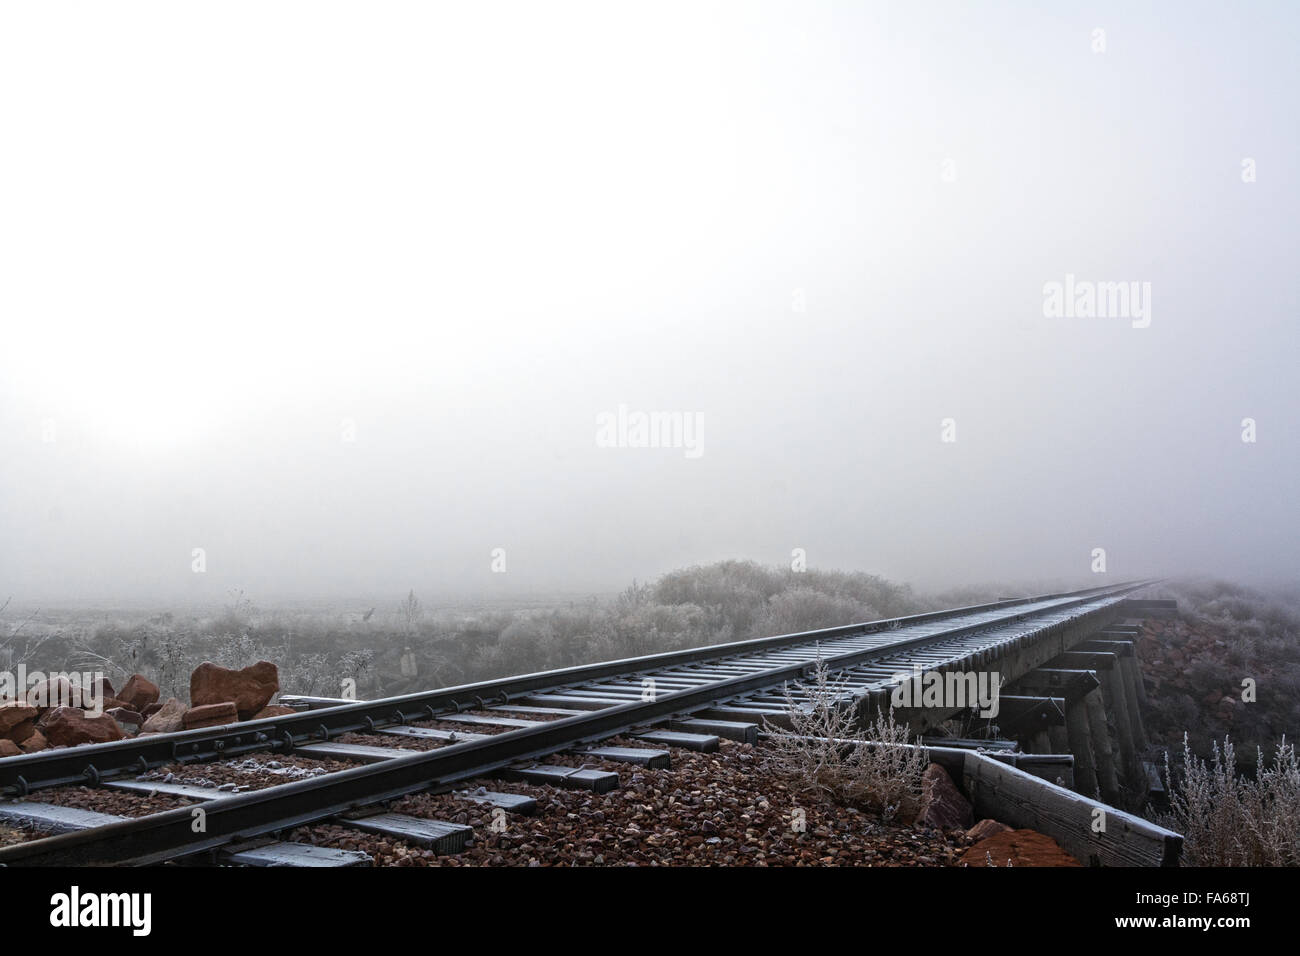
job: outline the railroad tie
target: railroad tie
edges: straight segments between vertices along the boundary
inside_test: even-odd
[[[536,812],[537,802],[535,798],[526,795],[489,791],[481,787],[473,791],[455,791],[454,796],[461,799],[492,806],[523,815],[531,815]]]
[[[583,767],[574,768],[537,764],[526,767],[512,767],[503,772],[508,779],[519,779],[532,783],[546,784],[569,789],[589,789],[599,794],[618,788],[620,781],[617,773],[590,769]]]
[[[373,866],[373,858],[364,852],[316,846],[311,844],[280,842],[271,842],[259,845],[237,844],[221,850],[218,857],[222,864],[258,867],[335,867]]]
[[[668,751],[637,748],[602,746],[578,749],[573,752],[583,755],[618,762],[624,762],[646,767],[650,769],[668,769],[672,763]]]
[[[438,854],[460,853],[474,830],[471,826],[417,817],[398,813],[386,812],[363,817],[340,817],[338,822],[363,831],[396,838],[432,850]]]
[[[669,721],[670,730],[701,734],[709,734],[745,743],[756,744],[758,740],[759,728],[758,724],[721,720],[708,720],[688,718]]]
[[[0,803],[0,821],[13,827],[58,834],[88,829],[122,821],[129,818],[122,816],[45,803],[20,801]]]
[[[395,748],[333,742],[298,746],[295,752],[300,755],[318,759],[329,759],[344,760],[365,763],[375,763],[403,756],[408,752]]]
[[[715,735],[670,731],[666,730],[652,730],[632,735],[638,740],[705,753],[717,752],[720,745],[719,737]]]

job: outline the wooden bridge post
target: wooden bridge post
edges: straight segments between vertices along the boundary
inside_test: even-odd
[[[1040,668],[1025,675],[1013,683],[1017,693],[1050,695],[1064,704],[1064,725],[1048,728],[1052,746],[1060,752],[1070,752],[1074,758],[1074,783],[1076,791],[1096,800],[1101,790],[1086,698],[1101,685],[1088,655],[1061,654],[1055,659],[1086,666],[1054,667]]]
[[[1048,733],[1051,746],[1049,753],[1071,753],[1071,751],[1068,731],[1064,725],[1058,725],[1050,727]],[[1067,721],[1068,719],[1068,708],[1067,710]]]
[[[1146,786],[1145,776],[1138,757],[1147,745],[1135,684],[1141,680],[1137,673],[1135,649],[1132,640],[1118,640],[1111,638],[1097,638],[1082,644],[1077,650],[1109,651],[1117,656],[1117,665],[1114,670],[1101,673],[1109,676],[1109,680],[1103,679],[1103,692],[1107,698],[1107,705],[1115,715],[1116,734],[1119,740],[1126,776],[1134,790],[1145,792]]]
[[[1128,692],[1128,702],[1133,725],[1136,745],[1139,751],[1145,751],[1149,745],[1141,713],[1141,697],[1138,689],[1142,681],[1134,648],[1134,653],[1120,658],[1120,668],[1123,673]]]
[[[1100,790],[1086,704],[1082,698],[1075,698],[1067,701],[1066,720],[1069,748],[1075,759],[1075,783],[1077,791],[1087,796],[1097,796]]]
[[[1116,806],[1121,799],[1117,765],[1116,747],[1112,745],[1111,734],[1101,688],[1093,688],[1082,695],[1082,705],[1086,713],[1095,764],[1097,779],[1103,798]],[[1050,666],[1060,668],[1081,668],[1093,671],[1103,687],[1116,676],[1119,658],[1111,651],[1075,651],[1062,654],[1050,662]]]
[[[1103,798],[1113,805],[1118,805],[1121,798],[1113,750],[1101,692],[1095,689],[1087,694],[1084,699],[1092,740],[1098,780]]]
[[[1051,741],[1047,730],[1038,730],[1032,734],[1028,741],[1028,749],[1031,754],[1049,754],[1053,753]]]

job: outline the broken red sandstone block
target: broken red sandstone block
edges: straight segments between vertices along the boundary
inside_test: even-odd
[[[942,830],[959,829],[966,830],[973,825],[973,811],[971,805],[957,788],[948,774],[940,765],[931,763],[922,775],[922,793],[916,823]]]
[[[141,729],[143,733],[168,733],[180,731],[184,728],[184,719],[187,709],[184,704],[175,698],[169,698],[167,702],[159,707],[155,712],[146,719]]]
[[[1005,824],[989,818],[984,818],[977,823],[966,832],[967,838],[976,842],[998,834],[1010,831],[1012,828]]]
[[[3,737],[17,744],[21,745],[35,733],[36,733],[37,721],[34,719],[23,722],[10,729]]]
[[[144,721],[143,717],[137,712],[124,708],[115,708],[105,712],[111,717],[125,730],[133,733],[139,730]]]
[[[117,696],[128,707],[137,713],[159,700],[160,693],[158,686],[140,674],[134,674],[127,681],[122,690]]]
[[[272,717],[285,716],[289,716],[297,713],[294,709],[286,706],[278,705],[268,705],[248,719],[254,720]]]
[[[193,729],[231,723],[237,721],[237,711],[234,702],[227,701],[204,705],[192,708],[185,713],[183,719],[183,725],[185,729]]]
[[[191,675],[190,686],[191,707],[199,707],[224,702],[234,702],[240,719],[249,719],[264,708],[279,689],[278,671],[274,663],[261,661],[240,670],[230,670],[209,662],[202,663]]]
[[[59,707],[48,711],[42,716],[38,726],[51,745],[58,746],[72,746],[88,743],[102,743],[122,739],[123,733],[117,723],[107,715],[92,717],[76,707]]]
[[[0,737],[10,737],[14,729],[32,721],[38,716],[38,708],[22,702],[11,702],[0,705]]]

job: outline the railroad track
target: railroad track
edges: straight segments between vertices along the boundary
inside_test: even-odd
[[[401,697],[317,707],[293,715],[87,747],[62,749],[0,760],[0,821],[56,834],[0,848],[0,865],[154,864],[186,858],[213,858],[235,863],[321,865],[319,848],[266,842],[266,836],[325,819],[443,849],[463,845],[468,827],[382,812],[383,804],[419,791],[449,792],[471,780],[502,775],[538,782],[599,789],[617,785],[617,774],[542,763],[565,751],[652,766],[669,758],[669,752],[647,748],[597,748],[600,741],[628,734],[649,745],[703,749],[717,746],[717,736],[754,741],[764,718],[779,718],[786,710],[784,688],[806,676],[819,658],[832,672],[832,685],[847,706],[881,698],[901,671],[987,667],[1015,649],[1068,627],[1114,618],[1124,596],[1152,582],[1137,582],[661,654],[454,687]],[[259,752],[353,762],[359,765],[253,791],[237,793],[145,778],[164,766],[227,762]],[[38,791],[72,784],[202,801],[135,818],[114,818],[41,803]],[[471,792],[464,797],[515,812],[524,806],[509,794]],[[392,748],[338,742],[349,733],[392,739]]]

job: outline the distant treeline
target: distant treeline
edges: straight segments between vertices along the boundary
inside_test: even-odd
[[[872,574],[766,567],[753,562],[726,561],[669,572],[652,583],[634,583],[614,598],[530,609],[493,607],[425,610],[414,591],[370,612],[322,613],[259,610],[239,591],[216,617],[198,618],[163,613],[142,621],[42,627],[38,620],[24,627],[18,637],[0,638],[0,670],[24,662],[28,668],[102,670],[115,680],[137,670],[157,681],[165,694],[186,698],[190,671],[205,659],[236,668],[264,658],[279,665],[284,692],[339,696],[346,680],[354,681],[361,697],[397,694],[579,664],[859,622],[1061,589],[1052,585],[977,588],[926,595]],[[1217,580],[1167,584],[1162,594],[1178,598],[1182,617],[1177,631],[1204,635],[1198,650],[1176,668],[1179,688],[1165,684],[1149,705],[1148,725],[1157,743],[1180,750],[1183,731],[1190,729],[1194,751],[1208,756],[1211,741],[1230,731],[1244,754],[1300,730],[1300,601],[1295,594],[1263,593]],[[1235,693],[1248,676],[1259,685],[1258,703],[1238,709],[1230,725],[1205,702],[1216,693]],[[1146,664],[1153,678],[1168,671],[1166,662]]]
[[[259,611],[240,593],[218,617],[200,620],[161,614],[139,623],[100,625],[87,635],[63,635],[46,641],[39,656],[53,666],[101,667],[112,673],[138,670],[152,676],[168,695],[185,696],[189,671],[206,658],[227,666],[241,666],[261,658],[278,663],[284,692],[337,696],[343,679],[355,680],[361,694],[393,694],[603,660],[878,619],[993,598],[977,591],[920,598],[909,588],[870,574],[814,570],[799,572],[740,561],[726,561],[670,572],[651,584],[634,583],[613,600],[574,602],[565,607],[515,610],[493,608],[424,612],[415,593],[372,616]]]

